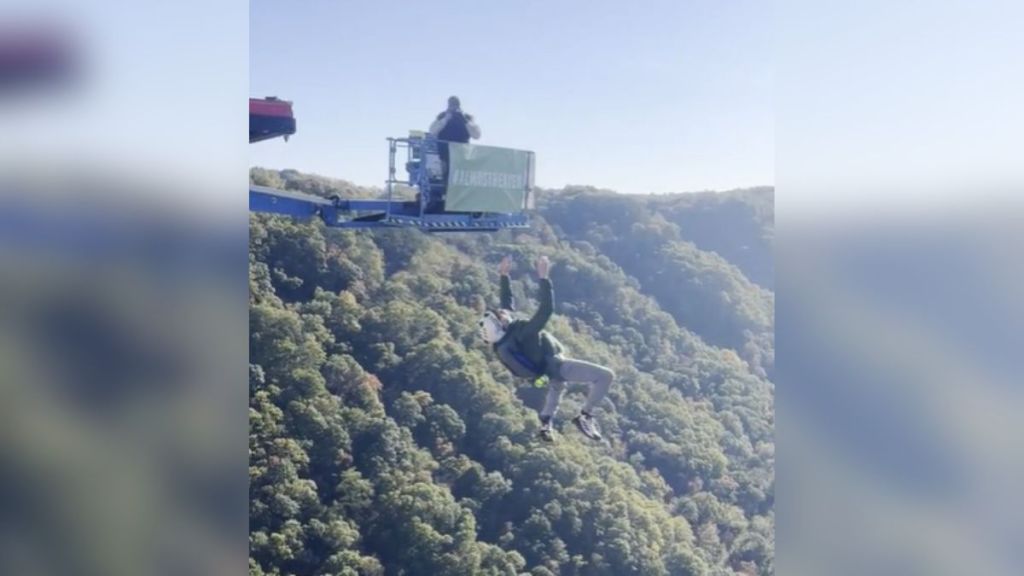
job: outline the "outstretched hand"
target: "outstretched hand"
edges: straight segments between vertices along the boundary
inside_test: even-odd
[[[510,269],[512,260],[509,256],[505,256],[501,261],[498,268],[500,275],[505,276],[509,274]]]
[[[543,279],[547,279],[550,266],[550,262],[547,256],[542,256],[537,259],[536,264],[536,270],[539,278]]]

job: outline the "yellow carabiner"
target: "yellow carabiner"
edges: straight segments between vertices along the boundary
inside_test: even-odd
[[[547,375],[542,375],[535,380],[533,384],[535,388],[542,388],[546,386],[549,380]]]

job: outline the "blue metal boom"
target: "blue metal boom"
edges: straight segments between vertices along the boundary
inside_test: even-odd
[[[486,231],[529,228],[529,218],[524,214],[422,214],[419,203],[384,200],[344,200],[337,198],[329,199],[298,192],[281,190],[259,186],[250,186],[249,207],[250,212],[274,213],[303,219],[320,218],[327,226],[346,228],[416,227],[428,232]],[[359,212],[370,212],[360,216],[351,215]]]
[[[443,208],[443,187],[429,169],[427,162],[428,157],[437,153],[439,143],[431,137],[412,136],[408,138],[389,138],[389,174],[384,198],[372,200],[348,200],[337,197],[329,198],[260,186],[250,186],[249,211],[286,215],[303,219],[320,218],[327,226],[345,228],[360,228],[415,227],[427,232],[485,232],[506,229],[529,229],[529,219],[524,210],[512,213],[464,212],[446,212]],[[395,199],[395,185],[406,185],[419,191],[415,200]],[[407,179],[397,178],[396,157],[401,149],[405,149]],[[528,181],[532,181],[532,174],[527,174]]]

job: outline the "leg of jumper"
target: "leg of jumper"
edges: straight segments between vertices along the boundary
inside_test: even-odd
[[[610,369],[599,365],[584,361],[571,359],[563,359],[559,367],[559,373],[563,380],[574,382],[584,382],[589,384],[590,388],[588,396],[581,410],[589,414],[598,403],[605,397],[615,376],[614,372]]]
[[[552,418],[556,414],[564,392],[566,385],[564,381],[556,379],[549,379],[548,386],[548,390],[544,406],[540,414],[542,421],[546,421]]]

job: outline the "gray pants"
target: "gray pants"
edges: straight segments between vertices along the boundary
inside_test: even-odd
[[[615,376],[614,372],[609,368],[581,360],[559,358],[550,378],[548,391],[545,403],[540,415],[544,417],[552,417],[556,414],[568,381],[575,382],[588,383],[590,387],[588,396],[582,408],[586,412],[590,413],[593,409],[606,395]]]

